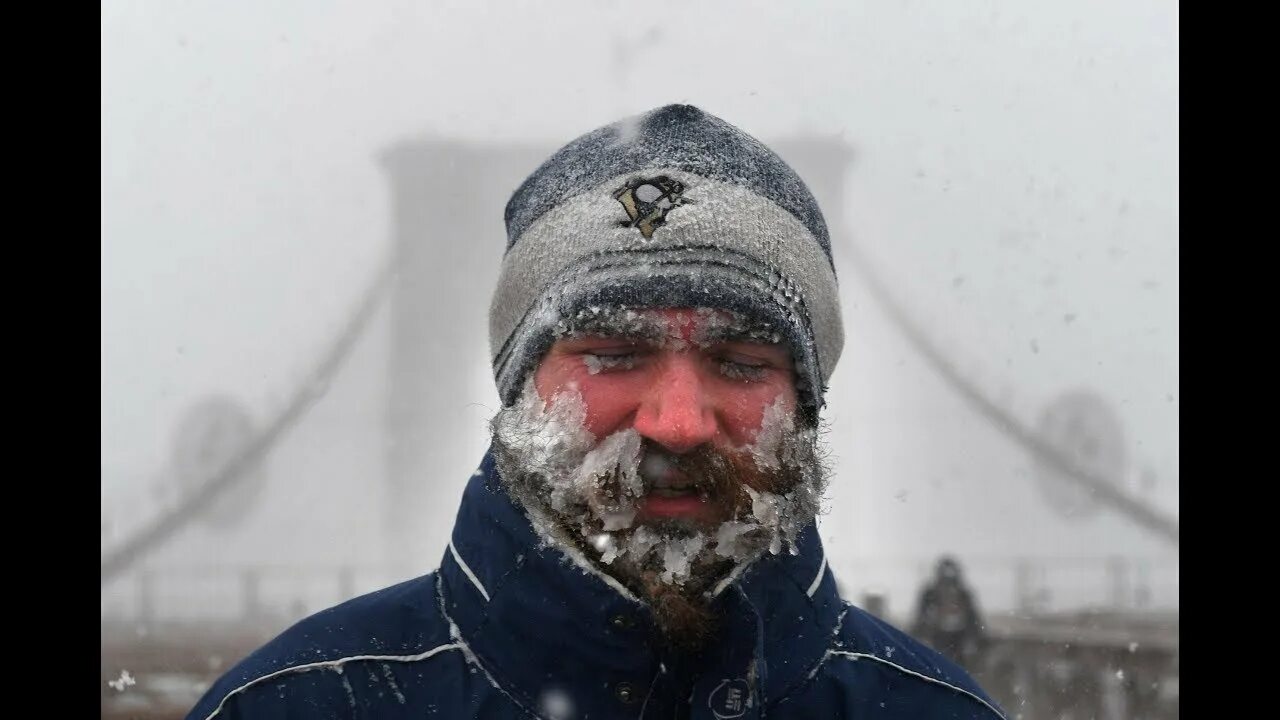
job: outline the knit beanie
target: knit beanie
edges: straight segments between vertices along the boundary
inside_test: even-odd
[[[546,160],[516,190],[505,208],[507,245],[489,315],[490,345],[496,382],[503,405],[512,405],[567,318],[598,308],[711,308],[731,311],[772,329],[791,348],[802,418],[816,424],[825,389],[843,346],[843,331],[828,229],[813,195],[794,171],[764,144],[721,119],[690,105],[669,105],[595,130],[572,141]]]

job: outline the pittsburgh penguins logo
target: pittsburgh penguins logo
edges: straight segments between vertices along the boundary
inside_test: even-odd
[[[613,195],[622,204],[630,219],[620,224],[625,227],[633,227],[638,229],[646,239],[652,238],[654,231],[665,223],[665,217],[672,208],[684,204],[685,200],[681,197],[684,187],[682,183],[664,176],[653,178],[634,178]]]

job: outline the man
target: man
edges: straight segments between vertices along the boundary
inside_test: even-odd
[[[959,563],[951,556],[942,556],[936,565],[933,579],[922,589],[911,633],[970,671],[977,672],[985,654],[987,640],[978,606],[971,591],[964,581]]]
[[[828,475],[818,441],[819,412],[843,339],[830,242],[822,215],[804,183],[768,148],[723,121],[690,106],[673,105],[588,133],[557,152],[519,187],[505,209],[508,244],[489,317],[493,366],[503,406],[493,421],[492,446],[468,486],[438,572],[333,607],[301,622],[230,670],[192,711],[192,718],[284,717],[797,718],[997,718],[995,704],[952,662],[839,598],[814,524]]]

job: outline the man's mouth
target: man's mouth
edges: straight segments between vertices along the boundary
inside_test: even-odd
[[[640,521],[658,519],[710,520],[711,507],[707,500],[695,493],[689,493],[681,495],[660,495],[656,493],[651,493],[640,502],[638,512]]]
[[[665,487],[655,486],[649,492],[648,497],[669,498],[694,497],[701,495],[696,488],[690,486],[674,487]]]
[[[646,482],[647,496],[651,497],[674,498],[705,495],[705,490],[695,481],[677,470],[674,470],[654,479],[650,482]]]
[[[670,457],[654,452],[648,452],[640,463],[640,471],[646,490],[638,508],[641,518],[682,518],[695,519],[708,513],[711,509],[706,488],[683,472]]]

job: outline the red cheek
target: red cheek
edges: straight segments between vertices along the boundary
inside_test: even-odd
[[[764,416],[768,408],[781,399],[786,410],[793,410],[795,405],[794,394],[781,384],[768,383],[762,386],[755,386],[748,390],[739,390],[725,395],[719,404],[723,420],[722,425],[735,446],[740,446],[753,443],[763,423]]]
[[[560,392],[576,390],[581,397],[586,410],[585,428],[599,439],[627,427],[637,408],[643,388],[639,374],[593,374],[588,369],[580,356],[572,355],[565,356],[551,355],[540,365],[534,377],[535,388],[544,402]]]
[[[626,393],[612,383],[602,383],[586,380],[580,384],[580,389],[586,409],[586,427],[596,438],[601,438],[627,427],[638,406],[633,393]]]
[[[747,406],[740,404],[733,411],[733,416],[731,424],[741,434],[753,433],[760,428],[763,417],[763,409],[757,402]]]

